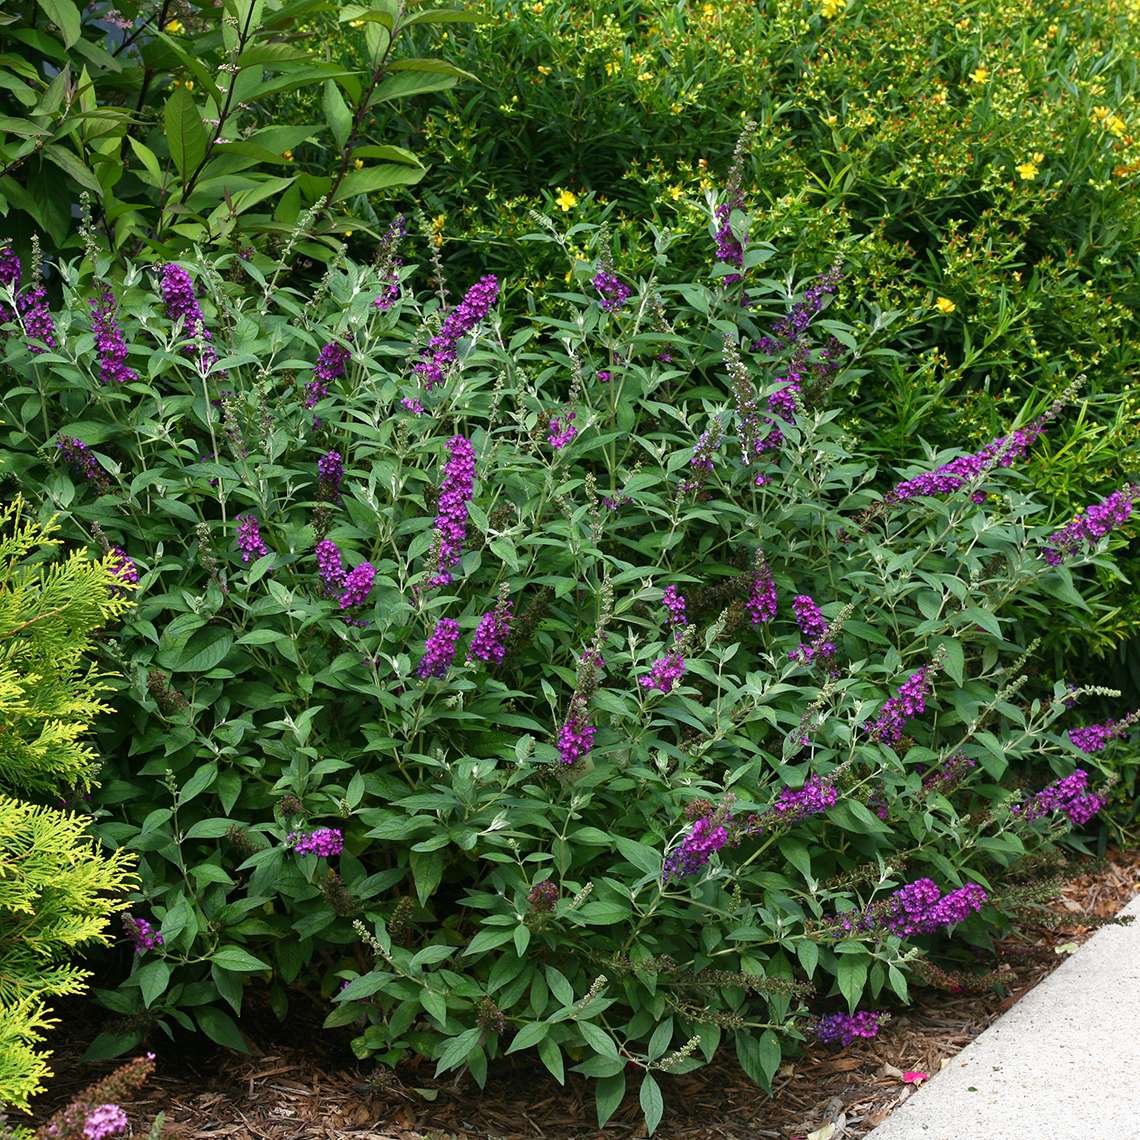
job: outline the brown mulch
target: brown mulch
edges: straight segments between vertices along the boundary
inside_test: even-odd
[[[599,1137],[590,1083],[569,1073],[565,1088],[527,1061],[512,1057],[496,1067],[482,1092],[467,1078],[433,1081],[430,1065],[393,1074],[367,1064],[347,1065],[328,1050],[315,1030],[297,1030],[298,1044],[274,1045],[254,1059],[221,1052],[191,1056],[159,1047],[158,1068],[138,1102],[128,1106],[132,1120],[147,1121],[164,1109],[172,1140],[472,1140],[544,1137],[573,1140]],[[663,1081],[667,1115],[656,1135],[664,1140],[792,1140],[833,1124],[829,1140],[862,1138],[915,1090],[901,1079],[903,1071],[934,1073],[1053,969],[1095,929],[1075,916],[1113,917],[1140,889],[1140,851],[1110,852],[1106,863],[1073,878],[1050,905],[1055,922],[1026,929],[998,944],[999,987],[976,994],[917,988],[914,1005],[892,1017],[876,1039],[859,1042],[838,1053],[820,1048],[785,1063],[777,1075],[772,1099],[760,1092],[733,1063],[719,1064]],[[113,1065],[79,1066],[83,1041],[54,1045],[57,1080],[41,1107],[40,1120]],[[637,1138],[644,1135],[634,1078],[625,1101],[604,1132],[605,1137]]]

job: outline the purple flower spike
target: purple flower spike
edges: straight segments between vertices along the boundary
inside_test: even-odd
[[[1123,525],[1132,516],[1136,500],[1140,497],[1140,484],[1124,486],[1097,503],[1089,506],[1070,523],[1050,536],[1046,542],[1043,552],[1044,559],[1050,566],[1056,566],[1094,546],[1111,531]]]
[[[874,1011],[859,1011],[852,1015],[836,1013],[821,1017],[815,1026],[815,1033],[818,1040],[825,1044],[847,1047],[858,1038],[868,1039],[876,1037],[880,1031],[879,1013]]]
[[[729,838],[726,823],[731,822],[731,817],[719,822],[715,815],[696,820],[681,844],[668,855],[663,864],[663,879],[666,883],[696,873],[706,866],[712,854],[724,847]]]
[[[1074,826],[1082,826],[1095,816],[1104,805],[1105,799],[1088,791],[1088,773],[1083,769],[1076,769],[1073,773],[1048,785],[1023,804],[1012,806],[1011,811],[1030,822],[1055,812],[1063,813]]]
[[[656,660],[652,665],[650,674],[640,677],[639,682],[643,687],[655,689],[663,693],[669,693],[685,674],[686,670],[686,664],[683,658],[678,654],[672,654]]]
[[[344,847],[343,833],[339,828],[317,828],[309,834],[294,832],[288,836],[286,842],[298,855],[314,855],[320,858],[328,858],[341,854]]]
[[[269,551],[261,537],[258,518],[251,514],[242,514],[235,519],[238,525],[237,545],[241,554],[243,563],[248,563],[252,560],[267,555]]]
[[[483,614],[470,645],[467,660],[477,659],[499,665],[504,659],[506,652],[506,640],[509,635],[512,617],[512,607],[509,600],[500,606]]]
[[[909,719],[924,712],[926,707],[926,698],[932,688],[928,678],[934,666],[925,666],[911,675],[899,688],[896,695],[885,703],[878,718],[869,726],[868,731],[872,739],[890,745],[896,744],[902,739],[903,729]]]
[[[444,678],[454,661],[460,632],[458,622],[449,618],[440,618],[434,631],[425,644],[425,653],[417,668],[417,674],[422,680],[431,677]]]
[[[583,716],[575,714],[568,717],[558,734],[557,746],[561,763],[567,766],[572,766],[585,757],[592,749],[597,729],[586,722]]]
[[[94,1108],[86,1118],[81,1132],[85,1140],[104,1140],[125,1133],[129,1125],[127,1114],[120,1105],[107,1103]]]
[[[753,577],[749,595],[746,604],[752,624],[756,625],[769,622],[774,619],[777,613],[778,601],[775,583],[767,564],[762,562],[757,572]]]
[[[183,335],[188,338],[208,342],[212,340],[212,335],[206,325],[191,278],[185,269],[175,263],[166,263],[161,270],[160,288],[168,318],[175,323],[181,322]],[[198,363],[201,367],[208,368],[217,360],[217,354],[209,344],[202,344]],[[183,350],[183,355],[194,356],[197,351],[195,345],[186,345]]]
[[[348,573],[343,582],[343,591],[339,599],[339,609],[345,610],[355,606],[363,605],[370,593],[373,585],[376,573],[375,569],[370,562],[363,562]]]
[[[335,342],[330,342],[321,349],[314,367],[314,378],[306,385],[304,407],[309,410],[328,395],[329,385],[345,375],[348,362],[351,358],[351,350]]]
[[[100,382],[120,384],[139,380],[138,374],[126,364],[128,349],[123,333],[116,321],[116,301],[109,287],[98,297],[90,301],[92,325],[98,361]]]
[[[122,918],[127,935],[134,944],[136,954],[141,955],[164,944],[163,936],[154,925],[144,918],[136,918],[126,913]]]
[[[45,288],[37,284],[21,297],[18,302],[30,353],[38,355],[45,351],[40,342],[50,350],[59,346],[56,339],[54,321],[47,303]]]
[[[486,275],[468,290],[462,301],[445,319],[438,333],[430,340],[422,358],[414,367],[424,389],[430,391],[445,380],[447,370],[456,360],[459,341],[487,316],[499,297],[499,281],[494,275]]]
[[[336,501],[340,499],[341,484],[344,476],[344,466],[343,459],[340,453],[336,451],[329,451],[318,460],[318,497],[323,500]]]
[[[599,296],[599,303],[602,309],[608,312],[616,312],[622,309],[631,295],[631,289],[612,273],[601,269],[594,277],[592,283]]]
[[[343,587],[346,575],[342,554],[338,546],[330,540],[326,539],[318,543],[315,550],[323,593],[327,596],[331,596]]]
[[[439,541],[439,574],[433,584],[445,585],[451,582],[451,569],[459,565],[466,536],[466,525],[468,517],[468,503],[473,496],[475,472],[475,451],[469,440],[457,435],[448,441],[449,454],[439,495],[436,528]]]
[[[560,417],[553,417],[550,421],[548,433],[548,442],[556,450],[565,447],[577,435],[577,430],[573,423],[576,413],[571,411]]]

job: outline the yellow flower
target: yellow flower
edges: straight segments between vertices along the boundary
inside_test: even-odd
[[[987,68],[980,66],[970,73],[969,77],[974,83],[981,84],[985,83],[989,77],[989,72]]]
[[[561,208],[563,212],[568,212],[578,204],[578,198],[574,193],[566,189],[560,189],[555,199],[557,205]]]
[[[551,74],[552,69],[550,67],[542,65],[537,66],[537,70],[541,75],[545,76]]]
[[[608,61],[605,65],[605,69],[606,75],[611,77],[615,75],[619,68],[619,64],[613,61]]]
[[[948,94],[946,88],[938,86],[931,98],[931,101],[938,106],[946,106],[948,99]]]
[[[342,231],[345,238],[350,238],[354,232],[351,230]]]
[[[1095,106],[1092,110],[1093,117],[1102,127],[1116,137],[1121,137],[1126,129],[1126,124],[1122,118],[1115,114],[1107,106]]]
[[[183,86],[189,91],[194,91],[194,84],[193,80],[184,80]]]
[[[173,19],[166,24],[163,30],[168,33],[174,35],[182,33],[185,29],[181,21],[177,19]]]
[[[669,194],[674,201],[678,201],[683,195],[683,188],[679,185],[675,185],[669,188]]]
[[[953,313],[956,309],[956,304],[951,300],[947,298],[939,296],[935,302],[935,307],[941,312],[945,314]]]
[[[846,6],[847,0],[822,0],[820,11],[822,16],[826,19],[831,19],[838,15]]]
[[[351,28],[357,29],[364,26],[364,20],[353,20],[349,22]]]
[[[354,167],[356,170],[360,170],[364,168],[364,163],[362,159],[358,158],[354,160]]]
[[[282,156],[287,162],[291,162],[295,159],[292,150],[286,150],[282,152]]]
[[[1030,162],[1019,164],[1016,168],[1022,180],[1029,181],[1035,179],[1039,171],[1037,166]]]
[[[432,220],[431,227],[431,239],[434,245],[438,248],[442,246],[442,233],[446,220],[445,215],[442,214],[437,216]]]
[[[644,70],[637,75],[637,80],[640,82],[650,82],[653,78],[653,73]]]
[[[838,118],[836,114],[831,114],[823,116],[823,122],[830,126],[834,126],[838,123]]]
[[[678,102],[673,102],[670,109],[673,114],[680,114],[683,109],[682,104]]]
[[[532,12],[535,14],[541,14],[545,8],[542,0],[537,0],[531,7]]]

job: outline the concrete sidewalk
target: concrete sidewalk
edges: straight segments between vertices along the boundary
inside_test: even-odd
[[[1140,1135],[1140,900],[1138,896],[1120,913],[1137,918],[1130,926],[1103,928],[973,1042],[866,1138],[870,1140],[1129,1140]]]

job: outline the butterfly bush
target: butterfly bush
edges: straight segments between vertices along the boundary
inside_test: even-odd
[[[61,259],[64,303],[52,315],[59,344],[89,346],[74,363],[31,351],[14,313],[5,313],[4,359],[29,386],[10,390],[4,438],[22,482],[72,545],[91,548],[97,519],[133,605],[105,647],[120,685],[97,747],[108,763],[92,803],[95,833],[140,859],[130,940],[143,950],[105,990],[108,1051],[136,1046],[148,1030],[197,1028],[238,1048],[250,978],[308,1018],[315,1003],[360,1056],[467,1069],[478,1083],[507,1051],[530,1050],[554,1075],[575,1064],[611,1106],[629,1079],[664,1080],[730,1053],[759,1085],[808,1040],[854,1041],[947,962],[974,954],[984,974],[989,936],[1017,919],[1012,872],[1031,878],[1049,859],[1020,862],[1099,824],[1136,724],[1089,676],[1054,678],[1032,641],[1060,604],[1073,606],[1136,526],[1133,482],[1068,523],[1035,498],[1017,466],[1045,460],[1038,427],[1014,427],[929,459],[910,441],[891,464],[867,459],[845,410],[853,386],[912,363],[883,341],[873,307],[824,249],[810,267],[767,244],[751,218],[738,289],[702,233],[706,276],[675,275],[668,256],[587,248],[564,290],[526,295],[527,283],[485,274],[437,325],[409,237],[391,305],[392,264],[337,263],[317,285],[283,271],[269,294],[233,259],[132,274],[132,312],[161,314],[130,326],[130,365],[157,385],[115,382],[126,363],[103,282]],[[169,352],[169,321],[232,365],[221,388],[203,394],[199,351]],[[1047,430],[1061,432],[1077,395],[1058,392]],[[211,282],[209,330],[193,283]],[[90,338],[93,311],[107,326],[101,344]],[[321,420],[306,406],[320,384]]]

